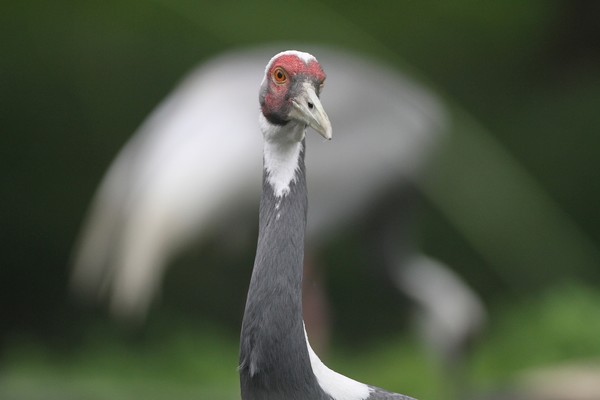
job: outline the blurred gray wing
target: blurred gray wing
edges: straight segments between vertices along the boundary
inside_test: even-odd
[[[258,88],[264,72],[264,64],[278,49],[265,47],[231,52],[205,63],[185,78],[145,121],[114,160],[97,191],[75,250],[72,286],[77,292],[109,299],[112,311],[118,315],[130,317],[143,317],[158,289],[165,269],[172,256],[194,238],[210,235],[214,227],[243,204],[259,203],[262,139],[258,126]],[[346,52],[310,46],[302,46],[318,57],[328,76],[322,99],[333,124],[335,146],[307,145],[307,170],[311,205],[308,220],[309,243],[314,243],[333,231],[342,222],[348,223],[358,216],[388,187],[416,176],[445,125],[444,111],[436,97],[402,74],[383,65]],[[255,224],[255,215],[239,222],[239,226]],[[318,140],[315,135],[307,135],[307,142]]]

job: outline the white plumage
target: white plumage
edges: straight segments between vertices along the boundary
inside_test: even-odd
[[[76,290],[109,297],[113,312],[127,316],[144,316],[160,283],[165,269],[174,254],[195,238],[210,235],[222,218],[249,204],[258,204],[261,174],[261,136],[256,121],[258,113],[257,91],[264,68],[264,60],[274,53],[272,47],[233,51],[206,62],[184,79],[147,119],[114,160],[95,196],[75,254],[72,282]],[[399,185],[416,177],[446,125],[444,108],[434,95],[406,76],[380,63],[347,52],[308,46],[328,73],[326,87],[321,97],[336,130],[336,146],[332,148],[310,144],[316,137],[308,137],[307,169],[311,207],[308,222],[308,245],[320,243],[335,229],[350,223],[393,185]],[[255,214],[249,214],[248,218],[237,222],[241,226],[255,223]]]

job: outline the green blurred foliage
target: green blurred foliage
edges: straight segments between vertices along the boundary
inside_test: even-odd
[[[35,339],[21,337],[11,341],[0,377],[0,399],[120,399],[139,398],[156,399],[187,398],[237,399],[237,337],[219,327],[191,322],[186,318],[167,317],[168,324],[151,324],[144,337],[132,337],[124,333],[116,334],[113,327],[96,323],[80,344],[66,351],[41,346]],[[577,358],[597,363],[600,355],[600,345],[597,339],[600,328],[600,319],[593,318],[600,306],[600,291],[586,285],[567,283],[547,288],[540,296],[521,301],[505,300],[491,309],[494,319],[471,359],[466,372],[473,384],[473,391],[481,393],[492,391],[520,377],[524,371],[547,364]],[[448,399],[449,384],[435,361],[412,333],[403,333],[368,345],[336,346],[327,359],[331,367],[351,377],[394,390],[410,393],[422,399]]]

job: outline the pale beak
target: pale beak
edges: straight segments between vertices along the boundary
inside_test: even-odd
[[[290,117],[304,123],[312,128],[327,140],[331,140],[332,136],[332,128],[328,117],[324,110],[319,98],[310,82],[304,82],[301,91],[301,93],[292,100],[292,109],[289,114]]]

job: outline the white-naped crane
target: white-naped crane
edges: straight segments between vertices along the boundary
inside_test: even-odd
[[[269,46],[233,51],[207,61],[183,80],[176,90],[151,114],[122,150],[108,170],[96,194],[75,251],[72,283],[73,289],[85,295],[109,300],[112,312],[120,316],[143,319],[161,284],[165,270],[174,256],[194,240],[212,235],[226,218],[234,221],[237,230],[254,226],[255,220],[250,213],[242,214],[238,210],[252,210],[258,197],[261,166],[254,154],[262,148],[252,101],[256,99],[256,77],[262,74],[264,63],[275,51]],[[324,245],[334,233],[357,222],[366,212],[379,204],[379,199],[415,180],[446,127],[445,109],[436,96],[408,77],[383,64],[349,52],[313,46],[308,50],[320,55],[320,61],[331,72],[325,97],[332,122],[343,135],[336,139],[335,162],[331,162],[332,154],[321,146],[313,145],[307,156],[307,170],[311,177],[311,212],[308,217],[307,246],[312,250]],[[307,137],[308,142],[318,144],[318,139]]]
[[[118,155],[106,174],[96,194],[76,248],[72,284],[74,290],[88,297],[109,300],[112,312],[121,317],[142,320],[161,285],[163,275],[172,258],[195,239],[208,237],[234,220],[236,230],[250,230],[256,219],[251,214],[238,212],[254,209],[259,195],[260,159],[253,155],[261,149],[260,133],[256,121],[256,108],[249,106],[256,98],[257,78],[264,70],[264,60],[274,53],[271,46],[229,52],[205,62],[184,79],[147,119]],[[313,46],[311,51],[317,52],[330,74],[325,95],[331,120],[342,135],[336,137],[335,162],[331,161],[331,149],[319,145],[317,138],[309,135],[306,139],[312,149],[307,155],[307,171],[311,178],[311,211],[308,216],[307,251],[318,249],[343,228],[354,224],[376,207],[388,226],[383,230],[402,237],[371,238],[386,257],[391,276],[395,277],[412,254],[405,235],[406,219],[412,183],[417,180],[433,149],[446,129],[445,109],[436,96],[396,69],[353,53]],[[314,294],[315,285],[309,285],[308,319],[313,320],[318,313],[310,313],[322,294]],[[311,324],[312,332],[322,326],[322,320]],[[392,245],[380,248],[381,241]],[[312,334],[317,341],[327,340]],[[387,205],[385,212],[378,206]]]
[[[97,191],[75,250],[72,286],[77,293],[100,300],[108,299],[114,315],[132,320],[143,320],[153,299],[160,288],[165,271],[174,256],[195,241],[209,237],[234,221],[235,230],[250,231],[257,219],[249,211],[258,205],[261,164],[255,153],[261,150],[261,136],[256,121],[256,108],[251,106],[256,98],[257,77],[262,74],[265,61],[275,52],[271,45],[228,52],[205,62],[186,77],[146,120],[114,160]],[[405,228],[411,190],[405,190],[416,180],[446,128],[445,108],[436,96],[407,76],[385,64],[351,52],[312,46],[310,50],[317,54],[330,73],[325,94],[330,118],[340,134],[336,139],[334,163],[330,149],[319,145],[318,137],[308,136],[307,172],[311,177],[310,191],[311,207],[307,227],[307,252],[311,253],[323,246],[339,231],[360,221],[386,198],[386,231],[401,235],[387,240],[392,246],[377,249],[387,254],[387,266],[393,278],[413,253],[407,244]],[[322,313],[309,310],[324,307],[319,285],[309,285],[305,311],[309,329],[318,348],[323,347],[327,330]],[[390,193],[402,197],[390,200]],[[212,264],[201,268],[216,268]]]
[[[287,51],[275,55],[267,65],[259,93],[260,106],[259,121],[264,140],[263,157],[263,180],[259,216],[259,229],[256,256],[243,319],[240,342],[240,379],[242,400],[324,400],[411,399],[406,396],[392,393],[355,381],[327,368],[311,349],[303,323],[301,294],[305,231],[307,219],[307,195],[304,156],[306,150],[305,133],[309,126],[328,140],[332,137],[331,124],[319,98],[326,77],[319,63],[311,54],[295,51]],[[337,157],[332,153],[331,163],[335,164]]]

